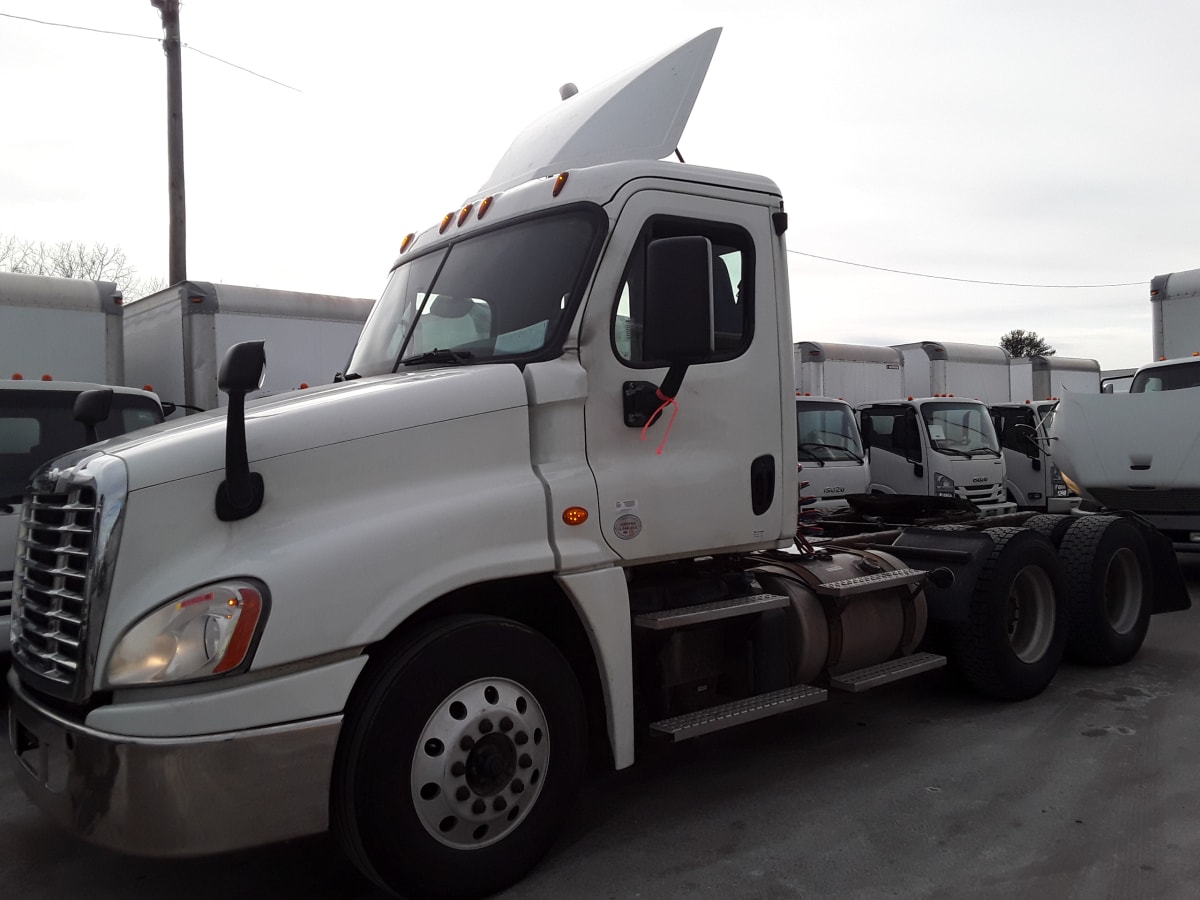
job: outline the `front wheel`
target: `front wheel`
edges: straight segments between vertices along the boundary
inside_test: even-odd
[[[336,760],[331,797],[332,828],[351,860],[385,889],[411,897],[479,897],[498,891],[520,879],[550,848],[581,784],[586,758],[586,724],[581,693],[569,663],[545,637],[517,622],[473,615],[437,623],[399,653],[379,663],[350,704]]]

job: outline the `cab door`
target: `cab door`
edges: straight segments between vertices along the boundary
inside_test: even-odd
[[[796,497],[784,498],[785,484],[794,495],[795,439],[790,333],[782,347],[773,260],[782,256],[781,240],[773,235],[769,206],[654,190],[640,190],[623,203],[585,312],[578,353],[589,383],[585,413],[586,453],[598,487],[602,533],[611,548],[623,559],[640,561],[775,546],[795,533]],[[646,318],[660,312],[647,292],[646,264],[650,242],[673,237],[704,237],[711,245],[713,338],[710,352],[688,365],[674,404],[666,405],[651,427],[640,426],[626,399],[633,392],[654,407],[653,386],[661,386],[669,369],[641,342]],[[785,374],[779,361],[786,355],[789,365]]]

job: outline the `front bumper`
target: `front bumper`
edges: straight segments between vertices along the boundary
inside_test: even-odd
[[[343,717],[337,715],[261,728],[183,738],[147,738],[104,733],[73,722],[41,706],[22,689],[14,672],[10,672],[8,732],[18,781],[27,796],[65,830],[91,842],[130,854],[171,857],[204,855],[255,846],[324,831],[328,826],[328,799],[333,760]]]

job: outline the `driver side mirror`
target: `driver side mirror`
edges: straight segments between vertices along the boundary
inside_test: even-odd
[[[84,426],[88,443],[95,443],[98,439],[96,426],[109,417],[114,392],[110,387],[83,391],[77,395],[73,408],[73,417]]]

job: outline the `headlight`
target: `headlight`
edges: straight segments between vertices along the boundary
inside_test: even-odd
[[[953,497],[955,490],[955,482],[949,477],[939,473],[935,473],[934,485],[936,495],[940,497]]]
[[[107,670],[107,686],[114,687],[184,681],[231,672],[248,662],[266,616],[266,592],[262,586],[244,580],[227,580],[199,588],[158,608],[133,625],[118,642],[110,658]]]

